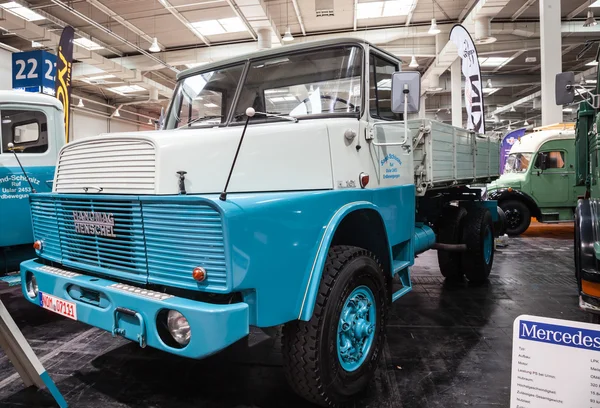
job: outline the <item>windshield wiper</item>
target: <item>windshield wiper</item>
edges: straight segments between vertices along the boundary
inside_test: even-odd
[[[219,118],[223,119],[223,115],[206,115],[208,116],[199,117],[185,124],[180,126],[175,129],[176,130],[186,127],[190,127],[193,124],[199,121],[203,120],[207,120]]]
[[[274,117],[290,121],[292,121],[296,124],[298,122],[298,118],[292,116],[275,114],[274,113],[264,112],[255,111],[255,114],[267,116],[265,117]],[[246,116],[246,113],[242,113],[234,116],[234,119],[238,119],[244,116]]]

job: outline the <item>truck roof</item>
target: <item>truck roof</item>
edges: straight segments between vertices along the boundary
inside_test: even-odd
[[[185,70],[176,75],[178,80],[185,77],[193,75],[197,73],[211,70],[215,68],[231,64],[243,62],[252,59],[278,55],[281,54],[286,54],[290,52],[310,49],[333,45],[350,44],[360,45],[365,44],[377,49],[379,51],[388,55],[395,60],[399,60],[399,58],[375,46],[367,41],[356,38],[351,38],[338,38],[316,41],[309,41],[304,43],[289,45],[258,51],[203,65]]]
[[[574,130],[563,130],[554,129],[550,130],[536,132],[523,136],[517,141],[513,145],[509,153],[515,153],[519,152],[528,153],[532,153],[538,151],[541,146],[546,142],[552,140],[575,140],[575,134]]]
[[[39,93],[34,93],[17,90],[0,90],[0,103],[4,104],[11,103],[31,104],[52,106],[59,110],[63,109],[62,103],[55,97]]]

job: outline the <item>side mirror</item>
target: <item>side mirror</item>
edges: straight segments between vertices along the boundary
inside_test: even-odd
[[[573,103],[575,96],[575,76],[573,72],[565,72],[556,75],[555,82],[555,99],[557,105],[567,105]]]
[[[392,74],[391,89],[391,95],[392,103],[391,110],[395,113],[404,113],[405,105],[405,97],[406,99],[406,103],[407,113],[417,113],[420,109],[420,94],[421,76],[419,71],[407,71],[405,72],[396,72]]]

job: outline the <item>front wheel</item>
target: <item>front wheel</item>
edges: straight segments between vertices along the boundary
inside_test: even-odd
[[[506,231],[509,236],[517,236],[525,232],[529,227],[531,220],[531,212],[527,206],[522,201],[514,200],[506,200],[499,203],[500,208],[504,211],[506,219]]]
[[[282,343],[284,369],[287,379],[294,391],[305,399],[322,406],[340,406],[364,389],[372,377],[380,358],[385,329],[389,296],[382,267],[374,255],[364,249],[348,246],[335,246],[330,249],[320,285],[312,318],[308,321],[293,321],[284,325]]]

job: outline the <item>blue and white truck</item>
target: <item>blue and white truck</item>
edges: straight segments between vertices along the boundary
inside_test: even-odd
[[[31,246],[33,242],[29,196],[33,189],[38,192],[51,192],[56,161],[60,148],[64,145],[65,137],[62,104],[54,97],[20,91],[0,91],[0,115],[1,119],[0,132],[0,275],[18,269],[19,262],[35,255]]]
[[[417,254],[436,247],[443,276],[479,282],[487,280],[493,263],[496,202],[483,199],[480,192],[467,185],[488,182],[498,176],[499,140],[433,121],[418,119],[405,120],[398,107],[413,111],[421,93],[413,75],[398,74],[402,63],[395,57],[361,40],[348,39],[287,46],[207,65],[180,73],[163,131],[113,134],[70,143],[59,154],[52,193],[31,196],[33,226],[38,258],[21,263],[22,293],[32,303],[139,343],[196,360],[214,354],[248,335],[251,326],[266,329],[281,325],[285,371],[292,388],[303,397],[324,407],[344,404],[367,385],[380,359],[390,304],[411,290],[410,269]]]

